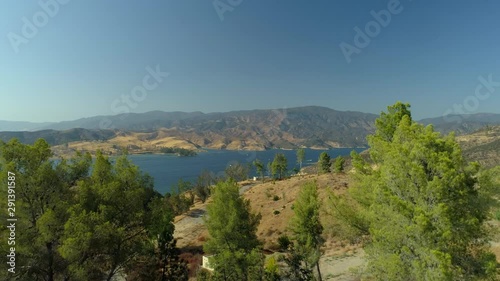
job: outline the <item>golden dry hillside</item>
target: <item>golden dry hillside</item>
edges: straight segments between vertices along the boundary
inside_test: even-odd
[[[58,156],[70,156],[76,151],[87,151],[93,154],[98,150],[100,150],[107,154],[116,154],[120,153],[122,149],[127,149],[131,154],[144,153],[152,153],[159,152],[160,147],[184,148],[182,149],[196,150],[200,147],[186,140],[177,137],[173,137],[169,129],[161,129],[157,131],[148,133],[142,132],[119,132],[114,137],[107,140],[79,141],[70,142],[63,145],[57,145],[53,147],[54,153]]]
[[[277,240],[280,235],[289,234],[288,224],[293,214],[292,206],[302,185],[307,182],[316,180],[319,188],[319,197],[323,202],[328,198],[328,190],[338,193],[345,192],[350,182],[348,175],[344,174],[311,175],[300,177],[296,176],[285,180],[273,182],[271,181],[263,183],[250,181],[243,182],[241,190],[243,198],[250,200],[252,211],[260,213],[262,217],[257,233],[259,239],[263,244],[263,248],[269,253],[279,250]],[[363,261],[363,252],[359,245],[352,245],[330,235],[331,218],[323,210],[321,217],[325,230],[324,234],[326,241],[323,248],[324,254],[321,260],[321,266],[326,280],[336,280],[342,276],[346,278],[341,280],[351,280],[352,274],[348,269],[361,265]],[[184,252],[183,257],[190,262],[190,267],[192,272],[196,271],[201,261],[202,248],[209,235],[203,221],[203,216],[210,200],[205,203],[197,202],[188,213],[175,218],[175,230],[174,237],[178,239],[177,245]]]
[[[343,174],[326,174],[324,175],[306,175],[302,177],[296,176],[289,179],[274,182],[270,181],[264,183],[247,181],[242,188],[243,192],[242,196],[250,201],[253,212],[260,213],[262,217],[257,233],[259,238],[263,243],[264,249],[271,250],[277,250],[277,240],[280,235],[289,234],[287,229],[289,220],[293,215],[292,206],[302,185],[307,182],[313,181],[317,181],[319,189],[319,197],[323,202],[328,196],[327,190],[330,190],[337,193],[345,191],[349,185],[349,179],[347,175]],[[197,202],[187,214],[176,217],[176,236],[180,247],[190,246],[194,247],[201,246],[206,239],[208,234],[204,225],[202,217],[205,213],[206,205],[210,203],[210,200],[205,203]],[[330,218],[322,211],[322,218],[326,227],[329,224]],[[327,250],[333,249],[337,241],[327,241]]]
[[[492,167],[500,164],[500,126],[488,126],[474,133],[461,136],[457,136],[457,140],[462,148],[465,157],[470,161],[477,161],[481,164],[487,167]]]

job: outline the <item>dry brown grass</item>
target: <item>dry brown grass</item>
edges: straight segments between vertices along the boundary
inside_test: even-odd
[[[326,174],[324,175],[306,175],[302,177],[297,176],[282,181],[268,182],[261,184],[257,184],[244,193],[244,198],[250,200],[251,207],[254,212],[259,212],[262,216],[257,232],[259,238],[263,243],[264,249],[274,250],[278,249],[277,241],[279,236],[284,235],[291,235],[288,226],[291,219],[294,213],[292,207],[299,193],[301,187],[307,182],[316,181],[318,186],[319,199],[326,204],[326,200],[328,196],[328,189],[336,193],[345,191],[349,183],[348,175],[342,174]],[[340,242],[330,237],[325,237],[326,239],[324,250],[328,252],[336,252],[341,244]],[[321,213],[321,219],[326,228],[330,223],[331,219],[323,210]],[[274,201],[276,195],[279,199]],[[274,212],[279,210],[279,215]]]
[[[318,185],[319,197],[321,201],[325,201],[328,196],[328,190],[334,191],[335,193],[344,192],[349,184],[349,179],[347,175],[343,174],[327,174],[325,175],[306,175],[302,177],[294,177],[285,180],[273,182],[271,181],[263,183],[257,182],[250,182],[254,185],[244,193],[243,197],[249,200],[253,212],[260,213],[262,216],[257,232],[259,240],[262,241],[264,249],[269,250],[278,250],[278,245],[277,241],[279,236],[291,234],[288,228],[289,222],[293,215],[292,206],[302,186],[306,183],[316,180]],[[175,236],[178,240],[178,247],[202,247],[203,243],[207,240],[209,235],[201,217],[193,217],[192,214],[201,210],[206,210],[206,206],[210,201],[205,203],[197,202],[188,213],[175,218],[176,228]],[[326,241],[324,247],[325,254],[343,254],[356,251],[359,247],[350,245],[346,242],[340,241],[325,234]],[[327,231],[332,219],[322,210],[321,219]],[[276,195],[279,199],[274,201]],[[274,212],[279,210],[279,214]]]
[[[270,181],[264,183],[249,181],[241,182],[240,185],[253,185],[242,196],[250,201],[252,211],[261,213],[262,217],[257,233],[259,239],[263,244],[265,250],[277,250],[277,240],[279,236],[285,234],[290,235],[288,224],[293,215],[292,206],[301,188],[305,183],[316,180],[319,190],[319,199],[325,201],[328,195],[328,189],[336,193],[343,192],[347,189],[349,182],[348,174],[327,174],[325,175],[307,175],[274,182]],[[176,227],[174,237],[178,239],[177,246],[181,248],[183,255],[189,262],[191,281],[201,262],[200,257],[203,245],[209,236],[207,229],[199,215],[200,211],[205,211],[210,199],[205,203],[197,201],[188,213],[178,216],[174,220]],[[351,245],[338,239],[325,235],[326,241],[323,248],[325,256],[352,257],[359,260],[359,246]],[[326,228],[332,219],[322,212],[321,218]],[[346,266],[350,264],[351,260],[344,260]],[[274,200],[274,196],[278,196],[279,200]],[[328,268],[330,260],[324,266]],[[273,214],[276,209],[280,214]],[[340,272],[344,269],[334,269]]]
[[[75,151],[87,151],[94,155],[97,150],[102,150],[105,154],[116,154],[120,153],[122,148],[127,148],[131,154],[137,153],[154,152],[158,152],[159,147],[170,147],[194,150],[198,149],[196,145],[186,140],[180,139],[169,135],[168,130],[159,130],[158,132],[148,133],[143,133],[131,132],[123,133],[111,139],[104,141],[80,141],[68,143],[67,147],[64,145],[58,145],[53,147],[54,153],[58,156],[69,157],[73,155]]]

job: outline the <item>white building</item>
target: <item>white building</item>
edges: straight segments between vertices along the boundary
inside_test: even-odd
[[[210,266],[209,259],[209,258],[213,256],[212,255],[208,256],[203,256],[202,263],[202,268],[212,271],[214,270],[214,268]]]

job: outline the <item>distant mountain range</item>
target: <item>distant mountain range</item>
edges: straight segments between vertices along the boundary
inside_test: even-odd
[[[476,131],[486,126],[491,125],[500,125],[500,114],[484,113],[476,113],[478,114],[460,115],[450,115],[443,117],[432,118],[424,119],[418,121],[424,125],[433,124],[436,130],[446,134],[452,131],[455,131],[457,135],[471,133]]]
[[[189,148],[240,149],[296,148],[301,147],[321,148],[344,147],[366,147],[366,136],[374,131],[374,122],[378,115],[351,111],[339,111],[324,107],[313,106],[285,109],[236,111],[223,113],[181,112],[168,112],[156,111],[138,114],[134,113],[111,116],[99,116],[55,123],[36,123],[0,121],[0,139],[5,140],[15,137],[26,143],[31,143],[38,138],[43,137],[52,145],[86,141],[102,141],[117,144],[126,144],[125,139],[132,145],[140,147],[147,144],[172,145]],[[460,134],[470,133],[487,125],[500,124],[500,114],[475,114],[473,115],[458,115],[420,120],[425,124],[433,124],[437,130],[446,133],[453,130]],[[119,142],[112,142],[120,138]]]

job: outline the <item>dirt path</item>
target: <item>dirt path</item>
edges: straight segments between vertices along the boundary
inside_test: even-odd
[[[355,253],[351,255],[337,256],[325,256],[321,257],[320,262],[320,267],[322,274],[324,280],[347,281],[355,281],[360,279],[355,273],[356,268],[362,267],[365,263],[364,257],[364,253],[361,249]]]
[[[188,246],[201,246],[204,241],[204,237],[206,237],[207,231],[203,221],[203,217],[206,213],[206,209],[207,203],[197,202],[192,208],[192,209],[185,214],[175,218],[175,229],[174,236],[177,240],[177,246],[181,248]],[[240,188],[240,194],[242,194],[255,185],[253,184],[248,184]]]
[[[186,214],[176,217],[175,222],[175,229],[174,236],[177,240],[177,246],[181,248],[189,246],[201,246],[204,241],[203,240],[206,230],[204,223],[203,218],[206,212],[206,204],[198,203]]]

